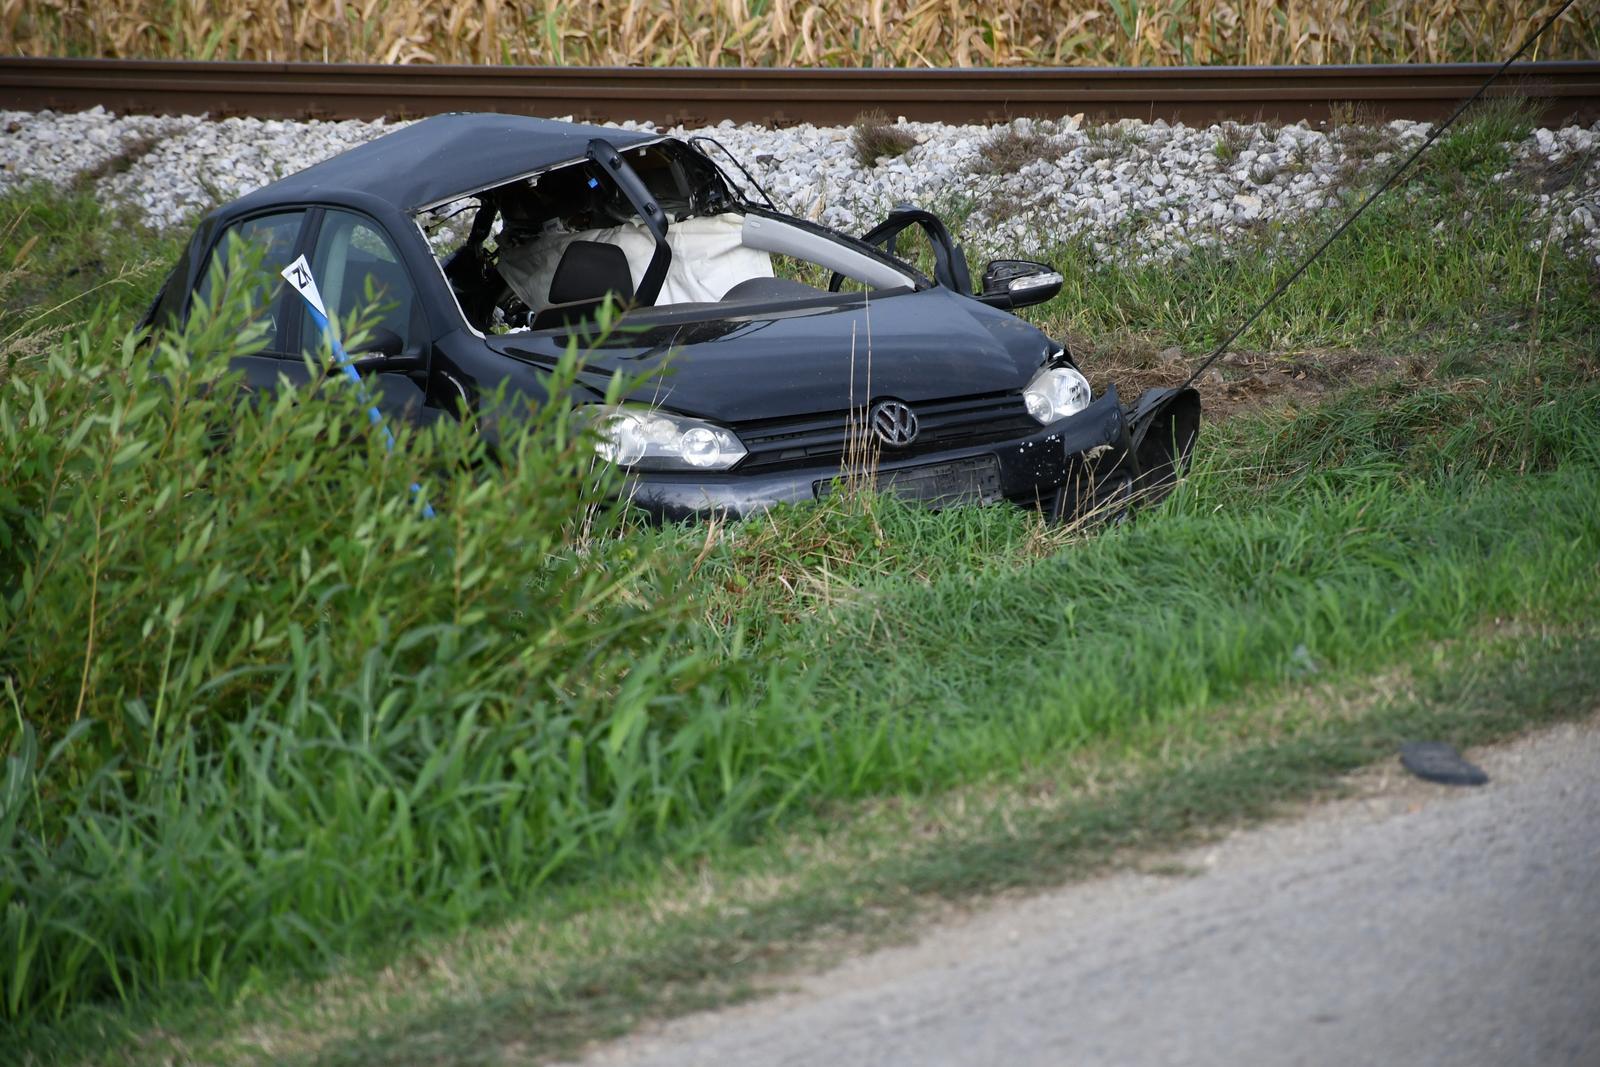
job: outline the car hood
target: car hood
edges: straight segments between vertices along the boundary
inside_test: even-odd
[[[641,379],[630,398],[725,423],[838,411],[888,396],[912,402],[1021,389],[1036,372],[1052,346],[1043,333],[1019,319],[938,287],[847,304],[654,323],[617,331],[583,355],[590,381],[608,379],[616,372]],[[545,363],[559,353],[564,338],[530,334],[490,336],[490,347],[512,357]]]

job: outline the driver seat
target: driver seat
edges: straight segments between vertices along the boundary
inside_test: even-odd
[[[540,310],[531,324],[535,330],[570,326],[590,319],[609,295],[622,306],[631,303],[635,294],[630,267],[625,252],[616,245],[575,239],[566,246],[552,276],[549,292],[550,304]]]

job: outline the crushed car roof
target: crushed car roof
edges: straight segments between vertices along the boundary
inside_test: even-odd
[[[342,192],[374,196],[407,211],[437,204],[453,197],[507,182],[550,166],[582,158],[589,140],[602,137],[619,149],[659,138],[659,134],[520,116],[489,113],[454,113],[427,118],[277,181],[244,198],[254,204],[269,202],[339,200]]]

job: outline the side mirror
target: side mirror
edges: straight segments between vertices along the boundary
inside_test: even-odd
[[[351,360],[348,365],[361,375],[380,374],[408,374],[427,370],[427,362],[420,353],[408,353],[399,355],[381,355],[371,356],[363,354]],[[339,374],[341,367],[337,362],[328,366],[327,375],[332,376]]]
[[[420,351],[405,352],[403,339],[391,330],[380,326],[371,329],[365,342],[358,347],[347,350],[351,366],[360,374],[406,374],[427,370],[427,361]],[[336,361],[328,367],[328,375],[339,373],[339,365]]]
[[[370,330],[366,341],[356,347],[345,350],[350,366],[359,374],[408,374],[427,370],[427,361],[420,350],[404,351],[404,340],[390,329],[379,326]],[[341,366],[336,360],[326,368],[327,375],[332,376],[340,372]]]
[[[404,348],[404,341],[396,332],[381,326],[374,326],[368,332],[367,340],[358,347],[346,350],[351,357],[362,356],[399,356]]]
[[[991,261],[986,267],[982,279],[982,289],[976,298],[988,305],[1004,309],[1011,309],[1039,304],[1050,299],[1059,293],[1064,281],[1063,276],[1048,264],[1033,261],[1008,259]]]

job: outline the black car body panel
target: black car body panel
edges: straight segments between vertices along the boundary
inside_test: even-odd
[[[1007,309],[1046,299],[1061,283],[1044,265],[1006,259],[985,270],[983,292],[972,292],[964,257],[937,218],[901,207],[862,240],[755,205],[698,148],[659,135],[500,115],[446,115],[414,124],[223,206],[202,221],[146,321],[157,326],[183,321],[228,233],[259,243],[274,272],[300,256],[322,273],[333,319],[353,308],[361,280],[385,293],[384,346],[357,355],[390,417],[422,421],[469,416],[492,438],[502,419],[549,398],[552,367],[574,343],[583,352],[577,402],[601,403],[614,374],[633,384],[624,412],[646,413],[668,452],[652,460],[610,454],[629,468],[632,501],[659,519],[749,514],[777,503],[817,499],[866,455],[881,487],[934,505],[1008,500],[1067,515],[1139,483],[1164,491],[1182,470],[1199,429],[1194,391],[1151,393],[1125,408],[1113,388],[1091,400],[1086,380],[1071,408],[1040,408],[1031,383],[1042,373],[1081,381],[1069,352]],[[236,361],[259,390],[302,385],[313,375],[303,355],[320,338],[295,295],[279,285],[268,306],[273,328],[266,351]],[[900,233],[919,226],[934,244],[934,278],[891,254]],[[715,453],[716,469],[691,469],[686,447],[695,425],[733,451]],[[772,258],[788,256],[832,276],[828,290],[773,274]],[[624,310],[609,332],[597,327],[600,306],[620,299]],[[862,438],[884,410],[899,435]],[[465,238],[446,228],[451,212],[472,220]],[[490,412],[485,399],[503,390],[510,402]]]
[[[1056,346],[1031,326],[939,287],[778,313],[744,312],[691,323],[618,329],[592,346],[585,365],[600,371],[636,375],[660,368],[659,382],[644,386],[635,397],[727,424],[834,410],[882,396],[920,401],[1023,388]],[[489,346],[514,357],[555,358],[566,345],[564,335],[488,337]],[[991,316],[1023,326],[1013,338],[1004,337],[1005,326],[985,327]]]
[[[231,207],[246,213],[260,207],[290,202],[339,204],[363,209],[376,201],[406,213],[485,188],[501,185],[552,166],[582,160],[590,141],[601,137],[620,150],[658,138],[654,134],[520,116],[485,113],[435,115],[288,176],[235,202]]]

